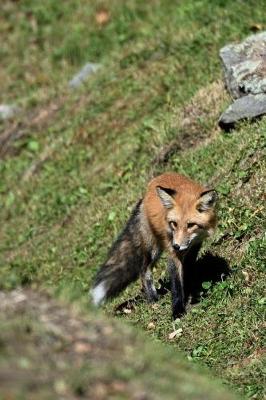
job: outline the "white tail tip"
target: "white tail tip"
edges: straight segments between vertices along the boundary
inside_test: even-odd
[[[99,306],[104,300],[106,294],[106,290],[105,287],[104,282],[102,282],[92,289],[90,293],[91,293],[92,299],[94,305]]]

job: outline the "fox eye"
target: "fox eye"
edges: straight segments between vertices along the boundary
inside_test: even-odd
[[[199,225],[198,224],[193,222],[189,222],[188,224],[187,222],[187,228],[190,229],[194,227],[199,227]]]
[[[176,229],[177,227],[177,222],[175,221],[170,221],[169,224],[172,229]]]

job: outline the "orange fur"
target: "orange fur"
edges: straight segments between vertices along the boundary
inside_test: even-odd
[[[180,174],[169,172],[158,176],[151,180],[144,198],[144,209],[152,230],[156,236],[161,238],[164,246],[168,248],[167,227],[168,224],[167,217],[174,214],[178,222],[180,232],[180,239],[182,239],[182,232],[186,232],[187,223],[191,221],[203,225],[212,233],[216,224],[216,217],[213,207],[203,213],[199,213],[196,208],[201,194],[208,189],[205,187]],[[159,186],[177,191],[173,197],[174,201],[174,210],[166,210],[159,197],[156,188]]]

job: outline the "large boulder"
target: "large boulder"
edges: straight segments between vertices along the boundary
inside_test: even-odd
[[[220,51],[220,55],[223,65],[226,88],[236,102],[231,105],[222,115],[219,120],[219,125],[225,129],[231,129],[237,121],[248,118],[254,118],[262,115],[266,113],[266,103],[265,99],[266,93],[266,31],[250,36],[240,44],[230,44],[224,47]],[[236,100],[248,95],[247,100]]]

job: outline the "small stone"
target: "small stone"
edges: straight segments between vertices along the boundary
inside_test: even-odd
[[[73,89],[80,87],[84,82],[90,75],[95,73],[101,66],[101,64],[93,63],[88,63],[84,65],[78,73],[74,75],[74,76],[69,82],[69,87]]]
[[[14,105],[0,104],[0,120],[4,120],[9,119],[15,116],[19,112],[19,108],[18,107]]]
[[[156,326],[155,325],[153,322],[150,322],[147,326],[148,329],[151,330],[155,329]]]
[[[65,395],[67,390],[67,386],[64,380],[60,379],[54,382],[54,388],[57,394],[61,395]]]
[[[228,131],[234,127],[236,122],[245,119],[252,119],[266,114],[266,94],[259,94],[257,95],[248,95],[240,98],[234,101],[221,116],[218,122],[220,127],[225,130]]]
[[[91,345],[89,343],[81,342],[76,342],[74,346],[74,351],[79,354],[81,354],[88,353],[91,349]]]
[[[132,310],[128,308],[123,308],[123,313],[126,314],[131,314]]]
[[[18,364],[20,368],[25,369],[29,369],[31,365],[30,360],[25,357],[20,357],[18,360]]]

